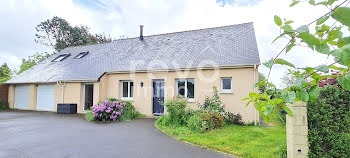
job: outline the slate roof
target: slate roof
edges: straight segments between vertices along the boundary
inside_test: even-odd
[[[102,75],[106,72],[113,71],[148,70],[152,70],[182,68],[192,68],[205,65],[209,66],[213,65],[220,66],[249,65],[260,65],[260,61],[253,24],[254,23],[245,23],[241,24],[211,28],[147,36],[144,36],[144,40],[140,40],[139,37],[125,39],[115,40],[109,43],[89,45],[83,46],[69,47],[59,52],[16,77],[6,82],[7,84],[24,83],[39,83],[63,81],[84,80],[96,81]],[[72,54],[61,62],[50,62],[60,54]],[[73,59],[76,55],[84,51],[89,51],[89,54],[80,59]],[[210,63],[209,65],[204,63]]]

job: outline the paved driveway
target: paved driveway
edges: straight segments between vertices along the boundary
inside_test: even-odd
[[[86,121],[79,115],[65,115],[46,112],[12,111],[8,112],[0,112],[0,157],[17,157],[50,158],[57,157],[61,158],[78,157],[86,158],[91,157],[114,157],[127,158],[131,157],[150,158],[193,158],[197,157],[204,158],[212,158],[229,157],[227,155],[193,146],[176,140],[157,130],[154,126],[154,119],[141,119],[127,122],[102,124],[103,123],[91,123]]]

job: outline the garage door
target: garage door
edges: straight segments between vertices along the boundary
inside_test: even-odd
[[[16,85],[15,88],[15,97],[14,108],[19,109],[28,109],[29,107],[29,85]]]
[[[55,88],[54,84],[49,84],[51,85],[38,85],[37,90],[37,103],[36,110],[47,111],[54,111],[54,86]]]

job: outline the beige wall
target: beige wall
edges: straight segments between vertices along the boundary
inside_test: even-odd
[[[134,99],[129,101],[133,102],[136,109],[147,116],[152,116],[152,100],[153,94],[152,79],[164,79],[165,83],[165,100],[169,99],[176,95],[175,80],[181,78],[193,78],[195,81],[195,96],[194,101],[188,103],[189,107],[196,108],[198,103],[203,103],[206,96],[212,95],[212,86],[215,85],[220,93],[221,86],[221,77],[231,77],[232,81],[233,93],[226,94],[221,92],[220,95],[221,99],[226,106],[226,110],[229,111],[242,114],[244,121],[249,122],[254,121],[255,117],[255,110],[253,106],[245,107],[246,101],[241,101],[241,99],[247,97],[249,93],[253,91],[253,86],[258,79],[257,71],[252,68],[235,68],[233,69],[207,70],[196,70],[176,72],[156,72],[148,73],[142,72],[129,74],[125,73],[113,74],[106,74],[100,78],[100,82],[94,82],[94,104],[108,97],[120,99],[120,81],[125,80],[130,80],[134,81]],[[64,94],[64,103],[76,103],[78,106],[78,113],[83,113],[83,97],[84,91],[83,83],[66,83]],[[30,84],[30,109],[34,110],[36,106],[36,84]],[[57,104],[62,102],[62,88],[55,84],[55,112],[57,109]],[[9,90],[9,103],[12,108],[14,104],[14,85],[10,85]],[[144,86],[141,88],[140,82],[144,82]],[[254,81],[254,72],[255,73],[255,83]]]
[[[77,104],[77,111],[78,113],[82,113],[83,111],[83,105],[82,107],[83,101],[83,88],[82,83],[66,83],[66,85],[64,89],[64,101],[63,103],[72,103]],[[55,87],[55,111],[57,111],[57,104],[62,102],[62,88],[57,85]]]
[[[37,94],[37,85],[35,84],[30,84],[29,87],[29,110],[36,110]]]
[[[15,86],[14,85],[10,85],[9,87],[8,100],[9,107],[12,109],[14,108],[14,104],[15,94]]]
[[[120,80],[134,80],[134,99],[128,101],[132,101],[136,109],[147,116],[152,116],[152,98],[153,94],[152,83],[152,79],[164,79],[165,83],[165,100],[169,99],[176,95],[175,80],[179,78],[193,78],[195,81],[195,102],[189,102],[189,106],[196,109],[198,103],[203,103],[205,96],[208,96],[212,94],[212,86],[215,85],[220,92],[221,80],[222,77],[232,77],[232,81],[233,93],[228,94],[220,93],[220,94],[221,99],[226,106],[227,111],[229,111],[242,114],[243,118],[246,122],[252,122],[255,118],[255,110],[253,106],[245,107],[246,101],[241,101],[241,99],[247,97],[249,93],[253,91],[254,79],[254,68],[238,68],[236,69],[221,69],[216,71],[212,70],[195,71],[181,72],[180,73],[174,72],[161,72],[145,73],[123,74],[107,74],[108,77],[101,79],[100,84],[105,84],[109,86],[99,86],[99,91],[104,94],[106,91],[106,97],[121,98],[120,93]],[[144,82],[144,86],[141,88],[140,82]],[[100,100],[105,99],[100,94]],[[258,76],[256,73],[256,81]]]

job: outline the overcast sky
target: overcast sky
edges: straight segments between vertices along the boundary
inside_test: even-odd
[[[91,32],[96,33],[106,33],[117,38],[122,35],[129,37],[134,37],[138,35],[140,24],[144,25],[144,34],[148,35],[204,28],[236,24],[250,22],[254,23],[261,62],[266,61],[277,54],[284,46],[287,42],[282,40],[272,44],[271,43],[275,37],[279,35],[279,28],[274,24],[273,16],[276,15],[296,22],[291,26],[296,27],[308,23],[329,10],[322,7],[312,7],[306,4],[301,4],[289,9],[289,6],[292,0],[2,0],[0,3],[1,8],[0,13],[1,22],[0,29],[0,64],[5,62],[12,68],[18,68],[22,59],[36,52],[41,52],[45,51],[52,52],[50,48],[34,43],[35,31],[35,26],[41,22],[54,16],[58,16],[67,20],[74,25],[85,25],[91,28]],[[300,67],[305,66],[316,66],[322,64],[330,63],[332,60],[323,55],[311,51],[304,48],[297,48],[282,57],[291,61]],[[271,78],[272,82],[279,85],[285,68],[280,66],[275,66]],[[258,70],[267,75],[267,70],[261,66]]]

